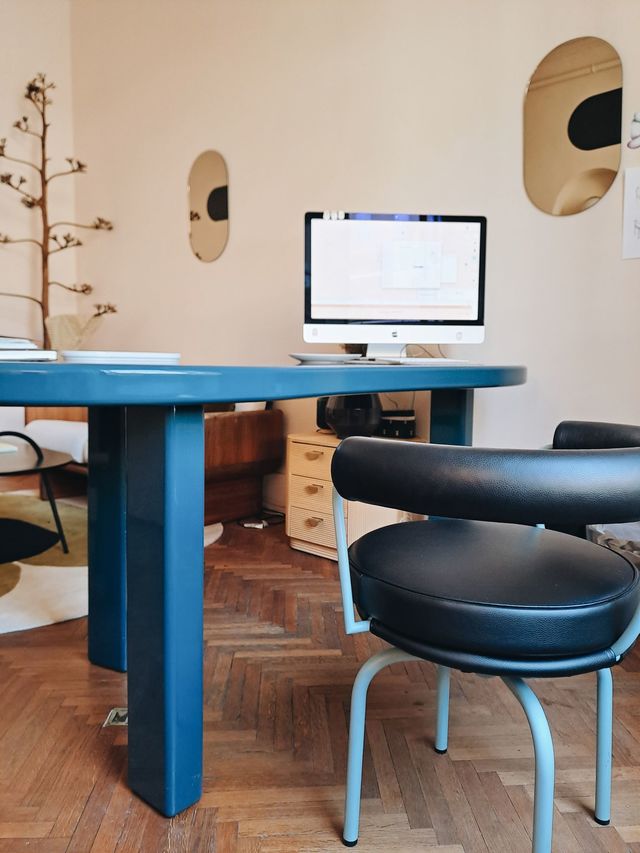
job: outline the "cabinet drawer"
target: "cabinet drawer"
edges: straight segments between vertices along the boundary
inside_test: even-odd
[[[290,506],[289,512],[288,527],[289,536],[293,538],[330,547],[336,549],[336,542],[333,518],[331,513],[325,513],[294,506]]]
[[[291,474],[327,481],[331,480],[330,469],[334,448],[320,445],[292,442],[290,447],[289,469]]]
[[[302,477],[297,475],[291,475],[289,481],[289,495],[288,499],[289,505],[329,514],[332,514],[332,483],[315,478]]]

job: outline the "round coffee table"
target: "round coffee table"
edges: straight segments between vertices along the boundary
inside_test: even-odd
[[[60,541],[64,553],[68,553],[68,547],[52,489],[47,475],[48,471],[63,467],[73,460],[67,453],[42,449],[28,436],[20,432],[8,431],[0,431],[0,439],[7,436],[21,439],[25,443],[12,452],[0,453],[0,476],[14,476],[39,473],[45,493],[50,505],[57,533],[35,524],[16,519],[0,518],[0,564],[36,556]]]

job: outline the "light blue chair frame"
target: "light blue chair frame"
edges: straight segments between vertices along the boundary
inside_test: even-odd
[[[555,770],[553,741],[547,719],[539,699],[523,678],[502,676],[503,681],[520,703],[526,715],[533,739],[535,771],[532,853],[551,853],[552,845]],[[389,648],[375,654],[362,665],[354,681],[351,700],[343,838],[344,846],[353,847],[358,841],[367,693],[369,685],[377,673],[391,664],[424,660],[397,648]],[[594,818],[600,825],[608,825],[610,821],[612,754],[613,684],[611,668],[597,670],[597,715],[595,803]],[[370,621],[356,619],[351,583],[343,499],[334,487],[332,498],[345,632],[349,634],[369,632]],[[437,665],[437,703],[434,747],[437,753],[446,753],[448,745],[450,670],[447,666]],[[612,647],[616,664],[633,644],[640,633],[640,607],[638,607],[625,631]]]

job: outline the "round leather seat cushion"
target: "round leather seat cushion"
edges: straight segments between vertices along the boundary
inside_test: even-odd
[[[354,600],[362,618],[372,618],[395,632],[433,646],[504,658],[565,657],[606,649],[620,636],[628,624],[640,600],[639,572],[624,556],[587,541],[559,532],[513,524],[440,519],[396,524],[370,532],[351,545],[349,552]]]

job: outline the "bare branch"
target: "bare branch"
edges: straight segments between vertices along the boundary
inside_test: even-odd
[[[25,134],[31,135],[35,137],[40,139],[42,135],[35,131],[31,130],[29,124],[29,118],[26,116],[22,116],[21,118],[13,123],[13,127]]]
[[[51,229],[62,226],[67,226],[77,228],[82,228],[92,230],[113,230],[113,226],[112,222],[101,217],[97,217],[92,223],[79,223],[67,221],[60,221],[50,224]]]
[[[6,292],[0,292],[0,296],[25,299],[37,303],[42,309],[42,302],[36,298],[32,296],[21,294]]]
[[[70,170],[65,170],[55,173],[54,173],[47,178],[47,184],[51,181],[56,178],[68,175],[74,174],[77,170],[69,169]]]
[[[0,157],[13,162],[29,166],[37,171],[40,171],[38,165],[30,161],[19,158],[13,157],[6,154],[6,145],[7,141],[6,138],[0,138]]]
[[[30,243],[34,244],[41,248],[42,248],[42,243],[35,239],[31,238],[20,238],[16,239],[9,236],[5,234],[0,232],[0,243],[3,244]]]
[[[37,199],[29,193],[22,189],[22,185],[26,183],[26,179],[22,175],[15,178],[12,173],[2,173],[0,176],[0,183],[7,185],[9,187],[24,197],[22,203],[26,206],[32,208],[40,203],[40,199]]]
[[[85,294],[89,294],[93,292],[93,286],[87,283],[81,283],[69,285],[61,282],[55,281],[49,281],[49,286],[58,286],[68,291]]]
[[[87,167],[86,164],[81,161],[74,158],[65,158],[71,168],[53,174],[47,178],[47,183],[48,183],[55,178],[67,175],[86,172]]]
[[[35,170],[40,171],[39,167],[35,164],[30,161],[19,158],[13,157],[0,152],[0,157],[9,161],[29,166]]]
[[[83,245],[81,241],[73,235],[69,233],[60,236],[56,235],[50,235],[49,239],[56,245],[56,248],[50,250],[48,254],[52,254],[71,248],[78,247]]]

